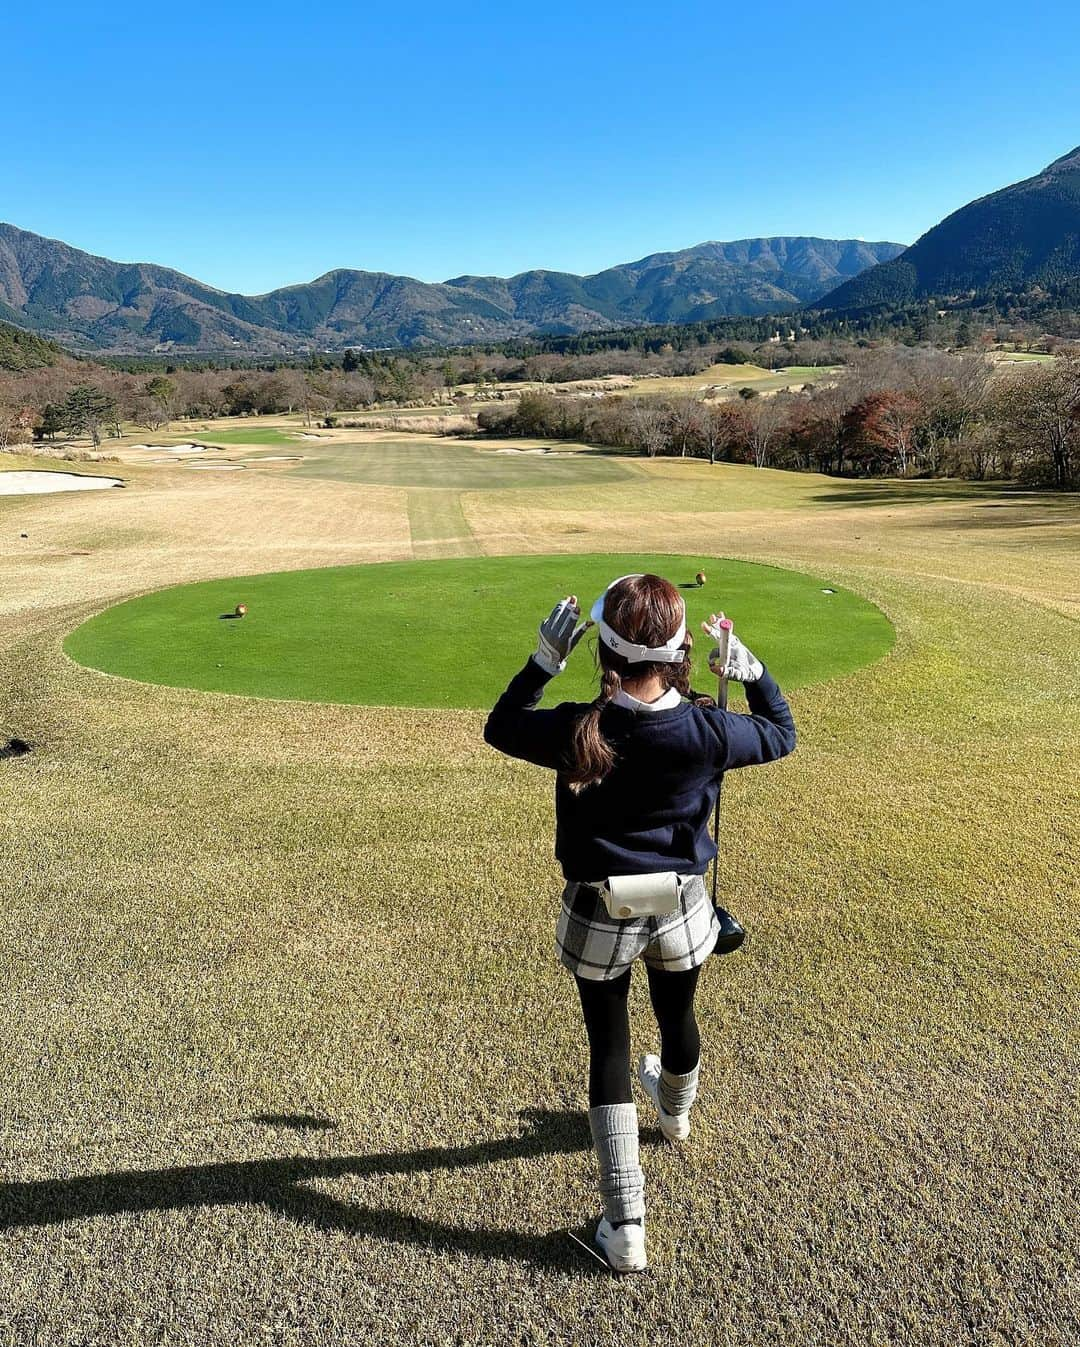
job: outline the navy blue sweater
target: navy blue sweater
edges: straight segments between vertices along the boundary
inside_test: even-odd
[[[603,710],[599,728],[617,753],[616,765],[601,782],[572,793],[564,777],[574,724],[588,705],[565,702],[547,711],[535,709],[551,676],[531,659],[500,696],[486,723],[485,742],[511,756],[556,770],[556,855],[568,880],[595,881],[611,875],[675,871],[682,874],[704,874],[716,852],[708,827],[724,771],[779,759],[794,750],[796,735],[791,712],[776,682],[767,671],[758,682],[745,685],[749,715],[701,707],[685,701],[667,711],[639,712],[610,703]]]

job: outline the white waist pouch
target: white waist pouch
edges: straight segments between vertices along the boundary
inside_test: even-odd
[[[653,874],[610,876],[603,887],[603,896],[609,916],[618,919],[671,915],[678,910],[683,879],[675,872],[663,872]]]

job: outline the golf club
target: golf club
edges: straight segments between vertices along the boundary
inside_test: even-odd
[[[717,903],[718,882],[720,803],[723,780],[722,774],[718,784],[713,823],[713,835],[717,850],[714,859],[711,886],[711,899],[720,927],[713,953],[720,955],[736,951],[743,943],[746,936],[745,930],[735,917]],[[721,632],[718,642],[718,657],[721,670],[725,669],[728,661],[733,624],[729,618],[723,618],[719,624]],[[728,694],[728,679],[722,671],[718,677],[717,704],[721,710],[727,710]]]

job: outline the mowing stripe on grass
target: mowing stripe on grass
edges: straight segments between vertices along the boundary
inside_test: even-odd
[[[462,510],[461,493],[453,490],[419,488],[407,491],[407,509],[414,555],[423,559],[478,556],[480,550]]]
[[[290,474],[296,478],[309,477],[412,488],[492,490],[508,487],[541,487],[590,485],[620,481],[634,475],[634,467],[610,454],[536,442],[523,442],[529,452],[522,452],[522,446],[499,442],[489,444],[417,437],[404,442],[303,442],[303,460]]]

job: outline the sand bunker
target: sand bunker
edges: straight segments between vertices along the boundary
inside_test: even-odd
[[[208,452],[214,447],[191,442],[178,445],[148,444],[137,444],[129,446],[132,450],[143,450],[161,453],[168,453],[174,455],[188,455]]]
[[[490,452],[499,455],[538,456],[551,457],[570,457],[569,453],[546,448],[501,448]]]
[[[83,475],[49,470],[0,471],[0,495],[14,495],[100,489],[125,485],[121,479],[112,477]]]
[[[220,471],[243,470],[244,464],[221,462],[212,463],[194,462],[186,465],[188,470],[199,471]]]
[[[244,460],[246,464],[272,462],[285,462],[302,461],[304,456],[300,455],[288,455],[270,456],[268,455]]]

